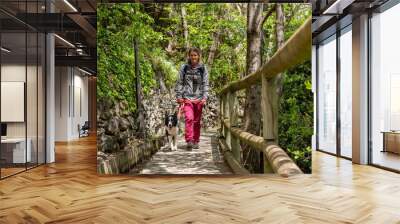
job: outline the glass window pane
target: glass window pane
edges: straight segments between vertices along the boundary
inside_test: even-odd
[[[2,125],[2,141],[0,145],[0,166],[1,178],[26,170],[26,167],[30,168],[45,162],[45,71],[44,67],[45,63],[45,35],[31,27],[1,11],[0,17],[3,22],[0,25],[1,61],[0,59],[1,71],[1,84],[0,88],[2,93],[0,110],[2,115],[1,119]],[[0,1],[0,7],[6,11],[22,20],[26,19],[38,19],[34,14],[39,13],[43,13],[45,9],[45,0],[35,1]]]
[[[319,45],[318,52],[318,122],[318,149],[325,151],[332,153],[336,153],[336,46],[335,35],[331,38],[325,43]]]
[[[2,138],[1,143],[2,177],[8,176],[25,170],[26,161],[30,161],[30,149],[26,142],[25,100],[26,82],[26,32],[21,32],[17,33],[1,33],[1,42],[2,48],[8,50],[1,50],[2,57],[1,66],[1,121],[3,128]],[[26,150],[28,146],[28,151]]]
[[[398,27],[398,21],[400,21],[400,3],[384,12],[373,16],[371,20],[372,38],[372,50],[371,58],[372,62],[371,85],[371,119],[372,123],[371,127],[372,139],[372,163],[393,169],[400,170],[400,112],[399,108],[400,84],[400,64],[398,58],[400,50],[400,45],[397,43],[400,38],[400,30],[393,27]],[[385,135],[383,132],[387,132]]]
[[[347,157],[352,158],[352,37],[351,26],[344,30],[340,38],[340,110],[341,132],[341,145],[340,149],[341,151],[341,155]]]

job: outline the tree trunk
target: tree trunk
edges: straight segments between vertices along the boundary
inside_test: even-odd
[[[162,72],[159,70],[157,70],[156,73],[156,75],[159,86],[160,93],[165,93],[167,92],[167,88],[164,80],[164,76]]]
[[[176,38],[175,29],[171,29],[171,30],[166,31],[166,34],[170,37],[168,40],[168,44],[166,48],[165,49],[168,55],[171,56],[175,54],[176,53],[176,49],[177,43]],[[170,12],[168,16],[168,18],[174,18],[176,15],[176,4],[172,3],[171,4],[171,8]]]
[[[176,51],[175,49],[176,49],[177,44],[175,38],[176,38],[175,35],[174,31],[167,31],[167,33],[170,37],[169,41],[168,39],[168,44],[166,48],[165,49],[166,53],[170,56],[174,55]]]
[[[189,41],[189,36],[188,27],[186,19],[186,9],[183,4],[182,6],[181,4],[181,17],[183,29],[184,38],[185,42],[185,45],[186,51],[188,50],[190,46]]]
[[[284,15],[283,8],[282,4],[277,4],[276,7],[276,35],[277,47],[279,48],[283,46],[284,44],[284,22],[285,18]]]
[[[224,29],[218,28],[217,29],[213,34],[213,41],[209,51],[208,58],[207,57],[208,71],[210,74],[212,67],[215,57],[217,50],[220,44],[221,33],[225,31],[222,30]],[[225,16],[225,13],[230,13],[228,12],[230,11],[226,12],[222,7],[218,9],[216,17],[218,20],[222,19],[223,16]]]
[[[166,93],[168,91],[166,86],[165,83],[164,79],[164,74],[159,65],[156,61],[152,60],[150,60],[152,65],[153,70],[155,73],[155,78],[156,78],[159,89],[158,93],[160,94]]]
[[[246,75],[250,75],[261,67],[261,33],[263,17],[262,13],[263,11],[263,3],[250,3],[247,7],[247,45],[246,68]],[[244,130],[256,135],[260,135],[261,111],[261,87],[257,84],[256,86],[246,89],[246,97],[244,111]],[[244,161],[250,160],[251,166],[254,172],[260,172],[260,157],[258,152],[252,150],[246,145],[243,153]]]
[[[213,38],[213,42],[210,48],[207,60],[208,67],[208,71],[210,74],[213,63],[217,49],[220,43],[220,35],[221,31],[219,30],[217,30],[215,34],[214,32]]]
[[[144,137],[145,133],[144,134],[145,129],[144,118],[144,112],[142,102],[142,90],[140,81],[140,77],[139,58],[139,49],[138,42],[137,38],[134,38],[134,48],[135,68],[135,74],[136,80],[135,78],[136,96],[136,102],[138,114],[138,123],[139,121],[138,129],[137,131],[139,136]]]
[[[270,126],[273,130],[274,141],[278,144],[278,123],[279,105],[280,97],[282,93],[282,74],[278,74],[278,75],[268,81],[268,86],[267,95],[270,100],[271,104],[271,110],[273,122]],[[276,28],[275,32],[276,38],[276,44],[277,50],[284,45],[284,17],[283,6],[280,4],[276,4]]]

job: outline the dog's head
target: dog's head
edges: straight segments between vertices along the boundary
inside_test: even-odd
[[[173,113],[175,114],[171,114],[165,113],[165,126],[169,127],[167,128],[176,127],[177,125],[178,120],[177,117],[177,112]]]

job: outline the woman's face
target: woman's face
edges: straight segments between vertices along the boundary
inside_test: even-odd
[[[191,51],[189,55],[189,56],[191,63],[195,65],[196,64],[198,64],[199,60],[199,56],[197,52]]]

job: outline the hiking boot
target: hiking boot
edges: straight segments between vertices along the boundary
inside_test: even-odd
[[[192,146],[193,149],[199,149],[199,144],[198,143],[194,143]]]
[[[193,146],[194,145],[190,142],[187,142],[186,147],[187,150],[192,150]]]

